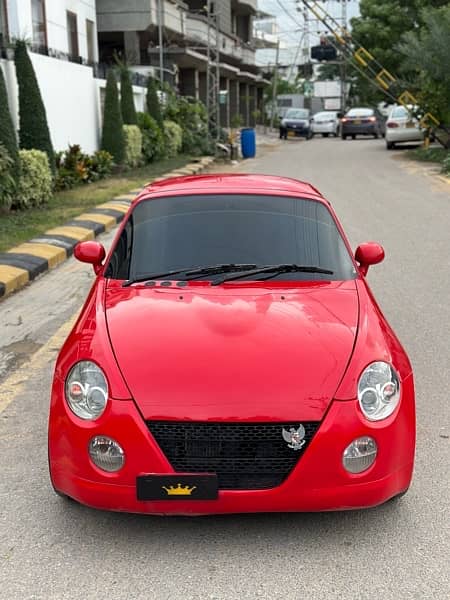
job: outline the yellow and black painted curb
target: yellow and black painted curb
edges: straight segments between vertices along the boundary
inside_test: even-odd
[[[89,210],[63,225],[49,230],[42,234],[5,252],[0,254],[0,299],[23,287],[43,273],[54,268],[72,255],[75,246],[79,241],[91,240],[100,234],[111,229],[122,221],[134,199],[142,190],[138,189],[126,194],[116,197],[109,201]],[[156,181],[177,176],[195,175],[202,171],[215,160],[211,157],[204,157],[197,162],[189,164],[152,181]]]

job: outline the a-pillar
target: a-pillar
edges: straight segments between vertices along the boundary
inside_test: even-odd
[[[199,73],[197,69],[193,68],[187,69],[181,69],[179,73],[179,86],[181,95],[193,97],[198,100],[200,96],[199,81]]]

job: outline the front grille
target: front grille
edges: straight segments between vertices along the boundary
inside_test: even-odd
[[[219,489],[225,490],[250,489],[266,489],[278,486],[286,479],[308,446],[319,426],[319,422],[302,422],[306,432],[304,446],[299,450],[290,449],[282,434],[282,429],[298,428],[300,423],[240,423],[148,421],[147,426],[175,471],[182,473],[216,473],[218,477]]]

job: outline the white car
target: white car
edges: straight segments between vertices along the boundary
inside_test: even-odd
[[[340,124],[337,112],[328,111],[324,111],[315,114],[312,119],[311,125],[313,135],[320,134],[324,137],[328,137],[330,134],[336,137],[339,133],[339,128]]]
[[[425,130],[421,128],[417,119],[413,117],[411,113],[403,106],[394,106],[390,112],[386,124],[386,146],[388,150],[394,149],[395,145],[399,143],[410,142],[422,142],[425,136]],[[413,111],[415,107],[408,107]]]

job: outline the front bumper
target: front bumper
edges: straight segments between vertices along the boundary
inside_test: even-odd
[[[309,138],[311,134],[311,130],[308,126],[308,128],[303,128],[284,126],[280,126],[280,134],[282,135],[286,135],[289,137],[302,137]]]
[[[320,511],[364,508],[375,506],[406,490],[411,480],[414,460],[415,428],[413,383],[411,378],[403,383],[403,396],[399,407],[391,417],[380,423],[369,423],[360,414],[356,401],[334,401],[309,446],[286,480],[278,487],[267,490],[220,491],[218,500],[202,501],[187,500],[173,501],[138,501],[136,493],[136,476],[154,473],[173,474],[173,470],[154,440],[133,401],[110,401],[107,410],[97,422],[84,422],[70,414],[62,397],[62,384],[56,380],[54,384],[49,425],[49,458],[51,479],[56,490],[94,508],[137,513],[190,515],[224,513],[291,511]],[[126,454],[125,466],[117,473],[105,473],[94,466],[87,455],[88,444],[93,435],[109,435],[119,442]],[[378,444],[378,455],[374,464],[361,475],[348,474],[342,466],[342,453],[348,444],[362,435],[371,435]]]
[[[420,142],[424,140],[425,136],[425,131],[414,128],[386,128],[386,141],[389,142],[399,143],[404,142]]]

